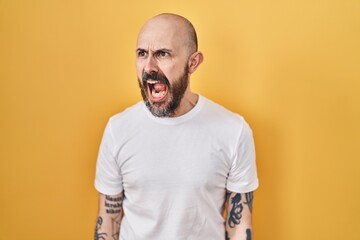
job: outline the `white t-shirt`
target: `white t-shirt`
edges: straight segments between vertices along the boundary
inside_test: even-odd
[[[123,203],[124,216],[121,225],[120,240],[223,240],[225,236],[223,209],[226,189],[235,192],[243,193],[255,190],[258,186],[258,181],[255,160],[255,152],[252,132],[248,125],[242,117],[229,111],[217,104],[200,95],[198,102],[192,110],[182,116],[173,118],[159,118],[152,115],[142,101],[109,119],[100,147],[96,171],[95,187],[99,192],[109,195],[118,194],[124,191],[125,197]]]

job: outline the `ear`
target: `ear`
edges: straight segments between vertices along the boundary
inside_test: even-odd
[[[202,63],[204,58],[202,53],[198,51],[198,52],[193,53],[190,57],[188,63],[189,70],[189,74],[190,74],[194,73],[198,66]]]

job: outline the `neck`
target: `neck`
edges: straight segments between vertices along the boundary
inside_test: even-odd
[[[192,90],[188,89],[185,93],[178,108],[175,111],[173,117],[177,117],[187,113],[188,112],[192,109],[194,108],[198,101],[199,96],[197,96],[199,95],[190,91]]]

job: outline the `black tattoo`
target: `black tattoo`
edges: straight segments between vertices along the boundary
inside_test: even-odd
[[[104,204],[106,208],[106,213],[114,215],[115,216],[111,218],[111,225],[112,223],[111,230],[112,231],[111,235],[114,240],[118,240],[119,239],[120,231],[120,226],[122,217],[121,213],[122,211],[122,207],[123,197],[114,197],[107,195],[105,195],[105,202]]]
[[[233,228],[240,223],[242,215],[243,207],[242,203],[241,202],[241,195],[240,193],[236,193],[231,199],[232,208],[229,214],[228,219],[228,226],[229,224],[230,228]]]
[[[111,214],[117,214],[121,213],[121,210],[123,198],[121,197],[117,197],[115,198],[108,195],[105,195],[105,201],[106,213]]]
[[[118,240],[119,238],[120,230],[121,216],[116,217],[118,218],[112,218],[112,237],[115,239],[113,240]]]
[[[230,240],[230,236],[229,238],[228,233],[229,232],[225,231],[225,240]]]
[[[117,214],[121,212],[121,210],[119,209],[113,210],[115,209],[106,209],[106,213],[111,214]]]
[[[102,217],[99,216],[97,220],[96,228],[95,229],[94,240],[105,240],[105,236],[107,236],[107,234],[105,233],[100,233],[99,231],[101,228],[101,224],[102,226],[103,221]]]
[[[252,238],[251,229],[246,229],[246,240],[251,240]]]
[[[116,202],[120,202],[124,199],[121,197],[119,197],[115,198],[108,195],[105,195],[106,200]]]
[[[245,193],[246,200],[245,204],[247,204],[251,213],[252,213],[253,204],[253,200],[254,196],[253,192],[247,192],[249,193]]]

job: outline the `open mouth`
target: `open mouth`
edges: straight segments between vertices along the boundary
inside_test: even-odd
[[[151,80],[151,79],[146,81],[147,85],[148,94],[152,102],[161,102],[166,96],[168,92],[168,86],[164,83],[158,80]]]

